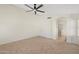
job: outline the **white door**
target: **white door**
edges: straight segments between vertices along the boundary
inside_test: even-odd
[[[72,43],[73,42],[76,40],[76,21],[74,19],[70,18],[67,18],[65,19],[66,21],[63,31],[65,34],[66,38],[66,42]]]

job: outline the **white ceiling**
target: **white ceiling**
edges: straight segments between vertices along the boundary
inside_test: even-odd
[[[75,13],[76,14],[77,13],[78,15],[79,11],[79,4],[43,4],[45,5],[41,8],[40,9],[40,10],[44,10],[45,11],[45,15],[55,15],[60,14],[58,15],[63,14],[74,14]],[[27,11],[30,10],[31,10],[31,9],[27,7],[23,4],[15,4],[15,6],[16,6],[23,9]],[[33,6],[33,4],[30,4],[30,6]]]

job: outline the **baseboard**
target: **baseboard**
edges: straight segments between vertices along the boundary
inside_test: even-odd
[[[16,39],[16,38],[12,40],[9,40],[5,42],[5,41],[1,43],[0,44],[1,45],[14,42],[26,39],[29,39],[34,38],[39,36],[31,36],[29,37],[23,37],[19,39],[20,38]]]

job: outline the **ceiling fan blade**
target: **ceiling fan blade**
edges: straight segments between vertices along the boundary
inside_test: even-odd
[[[34,10],[28,10],[30,11],[26,11],[26,12],[30,12]]]
[[[42,4],[40,5],[35,9],[38,9],[42,7],[44,5]]]
[[[35,13],[36,16],[36,11],[34,11]]]
[[[26,4],[24,5],[32,9],[35,9],[30,6]]]
[[[36,9],[36,4],[34,4],[34,9]]]
[[[45,11],[37,10],[36,11],[40,12],[45,13]]]

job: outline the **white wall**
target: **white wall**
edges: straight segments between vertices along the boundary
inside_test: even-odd
[[[57,29],[58,31],[57,26],[57,21],[56,16],[51,16],[54,18],[48,19],[46,18],[48,17],[43,17],[41,21],[42,26],[41,27],[41,31],[40,36],[43,36],[49,38],[56,39],[58,35],[58,32]]]
[[[39,32],[39,27],[40,29],[39,25],[40,21],[38,20],[41,18],[34,16],[36,15],[30,15],[26,13],[22,10],[21,9],[16,7],[12,5],[0,5],[0,44],[2,44],[14,41],[23,39],[32,37],[37,36],[38,36]]]
[[[52,19],[48,19],[44,17],[43,19],[42,17],[41,24],[42,24],[41,28],[42,26],[40,35],[48,38],[56,39],[58,36],[58,31],[57,24],[57,20],[61,19],[62,20],[64,21],[63,26],[63,33],[62,34],[66,37],[66,41],[72,43],[79,43],[79,39],[76,39],[76,25],[75,20],[77,19],[75,19],[69,16],[72,16],[70,15],[66,15],[62,16],[52,16]],[[76,15],[75,14],[75,16],[76,16]],[[78,25],[79,25],[79,24],[78,23]],[[78,32],[79,32],[79,31],[78,30]],[[79,33],[78,34],[79,36]]]

